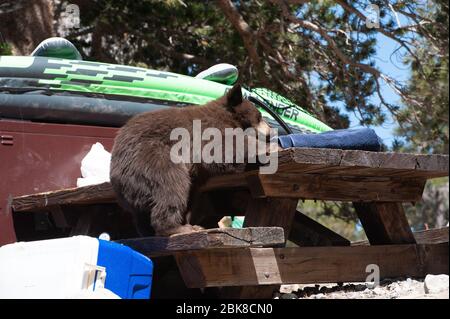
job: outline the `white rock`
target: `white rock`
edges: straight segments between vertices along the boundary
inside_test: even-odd
[[[442,275],[427,275],[424,281],[424,289],[426,294],[432,294],[444,292],[449,290],[449,276],[444,274],[440,274]]]
[[[372,293],[372,289],[367,288],[365,289],[364,289],[362,293],[367,295]]]
[[[375,287],[372,291],[373,294],[379,295],[384,293],[384,290],[380,287]]]
[[[321,293],[317,294],[312,296],[314,297],[312,298],[317,299],[324,299],[325,297],[325,295]]]
[[[280,293],[291,293],[299,290],[299,285],[297,284],[293,284],[289,285],[281,285],[280,288]]]

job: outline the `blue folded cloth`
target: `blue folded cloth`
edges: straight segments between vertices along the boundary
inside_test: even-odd
[[[350,150],[381,151],[382,146],[382,142],[373,129],[367,128],[361,128],[359,129],[345,129],[335,130],[317,134],[291,134],[278,137],[279,145],[283,148],[295,147],[318,148],[326,148]]]

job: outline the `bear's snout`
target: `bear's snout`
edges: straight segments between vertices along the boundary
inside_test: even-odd
[[[274,133],[272,128],[263,120],[261,120],[257,126],[256,129],[259,134],[266,136],[266,140],[269,141],[271,133],[273,134]]]

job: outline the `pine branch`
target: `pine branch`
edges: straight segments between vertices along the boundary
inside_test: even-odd
[[[264,74],[263,65],[257,50],[258,44],[255,40],[257,38],[255,33],[241,15],[236,7],[231,0],[217,0],[217,3],[227,19],[233,26],[237,31],[241,37],[247,52],[252,63],[256,68],[261,80],[265,85],[269,85]]]

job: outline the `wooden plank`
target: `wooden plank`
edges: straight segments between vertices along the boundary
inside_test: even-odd
[[[385,177],[408,178],[414,179],[415,178],[429,179],[448,175],[448,173],[440,172],[419,171],[410,169],[386,168],[378,168],[350,166],[328,166],[324,165],[320,166],[310,165],[301,165],[305,167],[300,167],[295,164],[288,164],[279,167],[277,173],[292,173],[313,174],[317,174],[331,176],[349,176],[372,177]]]
[[[427,155],[338,150],[326,149],[293,148],[279,151],[279,171],[273,175],[265,175],[267,182],[276,183],[289,178],[290,186],[295,187],[295,180],[299,183],[311,179],[313,175],[325,175],[337,184],[355,177],[366,177],[370,176],[378,178],[372,181],[374,187],[380,184],[380,178],[397,177],[399,179],[385,180],[387,185],[393,189],[399,189],[395,193],[399,200],[410,201],[417,197],[417,191],[409,197],[399,188],[408,187],[410,181],[412,186],[415,190],[421,182],[428,178],[443,176],[448,176],[449,164],[448,155]],[[55,191],[12,198],[12,207],[15,212],[38,210],[59,205],[82,205],[94,203],[110,203],[115,202],[115,195],[109,183],[103,184]],[[202,186],[201,191],[229,188],[248,188],[259,172],[256,170],[240,174],[219,176],[209,179],[206,184]],[[289,196],[303,196],[292,190],[288,192]],[[342,180],[329,177],[335,175],[342,176]],[[360,180],[358,184],[364,184],[371,179]],[[402,181],[403,178],[410,178],[405,186]],[[255,194],[261,193],[261,189],[257,190],[251,188]],[[298,173],[290,177],[285,177],[291,173]],[[358,198],[374,197],[362,195]],[[354,179],[352,179],[353,186],[358,180]],[[311,196],[310,192],[304,196]],[[360,189],[362,194],[364,189]]]
[[[449,161],[448,155],[431,155],[389,152],[374,152],[355,150],[321,149],[314,148],[291,148],[280,151],[278,159],[279,167],[283,167],[280,171],[288,170],[292,168],[296,171],[301,172],[306,172],[311,169],[309,172],[320,173],[323,167],[324,173],[341,175],[343,170],[343,175],[348,175],[349,170],[361,169],[360,171],[354,174],[364,176],[383,176],[383,172],[388,174],[384,176],[395,176],[397,171],[404,177],[410,177],[431,178],[435,177],[448,176],[449,168]]]
[[[448,176],[449,164],[447,155],[430,155],[382,152],[375,152],[327,149],[295,148],[279,151],[279,165],[277,173],[272,175],[260,175],[270,180],[279,181],[289,175],[292,183],[296,178],[300,179],[303,174],[307,180],[314,175],[326,175],[326,178],[333,177],[336,182],[340,183],[338,176],[342,176],[343,181],[350,181],[353,177],[353,181],[358,182],[356,177],[377,177],[373,180],[374,186],[385,180],[394,190],[402,186],[402,180],[407,178],[406,187],[412,181],[416,187],[426,179],[435,177]],[[215,189],[243,187],[249,187],[249,180],[253,180],[258,174],[257,170],[243,174],[227,175],[211,178],[200,190],[209,191]],[[359,182],[371,181],[371,178],[365,178]],[[409,201],[406,190],[403,199]],[[411,197],[417,198],[417,192]],[[290,175],[295,173],[299,175]]]
[[[313,148],[288,148],[278,152],[278,163],[281,167],[284,164],[292,164],[290,163],[304,164],[305,168],[309,166],[339,166],[342,158],[343,150],[335,149]]]
[[[101,184],[75,188],[66,189],[22,196],[13,198],[11,206],[15,212],[19,212],[44,209],[49,207],[61,205],[83,205],[94,204],[111,203],[116,201],[115,194],[110,183],[106,182]]]
[[[294,222],[288,239],[298,245],[303,247],[310,246],[350,246],[350,241],[314,220],[305,215],[299,211],[297,211],[294,218]]]
[[[308,283],[363,282],[367,279],[366,267],[370,264],[377,264],[380,270],[380,279],[396,277],[423,277],[427,274],[448,274],[448,259],[449,255],[448,244],[437,244],[433,245],[397,245],[375,246],[323,247],[271,248],[217,249],[177,253],[176,257],[178,265],[190,271],[182,272],[183,279],[188,287],[197,288],[220,286],[261,285]]]
[[[306,175],[291,173],[280,173],[272,175],[259,175],[260,182],[262,186],[263,192],[260,196],[275,197],[285,197],[324,200],[347,201],[378,201],[407,202],[420,201],[426,181],[423,179],[404,179],[384,177],[356,177],[316,175],[312,174]]]
[[[413,232],[415,239],[418,244],[430,244],[449,243],[449,227],[443,227],[441,228],[432,229],[415,232]],[[365,240],[357,241],[351,243],[352,246],[364,246],[370,245],[369,241]]]
[[[398,201],[409,202],[420,201],[425,183],[424,179],[406,179],[383,177],[356,177],[311,175],[302,175],[291,173],[280,173],[272,175],[258,175],[246,173],[245,182],[254,197],[284,197],[325,200],[360,201]],[[23,196],[13,198],[12,207],[15,212],[36,211],[56,206],[67,205],[81,205],[107,203],[112,203],[116,201],[114,191],[109,183],[102,184]],[[215,190],[218,186],[232,189],[236,183],[232,182],[234,174],[218,177],[222,182],[216,183],[215,177],[211,184],[207,183],[204,187],[200,188],[202,192]],[[225,180],[231,182],[226,185]],[[239,180],[239,186],[243,185]]]
[[[417,242],[417,243],[424,244],[450,243],[449,242],[449,227],[441,227],[443,228],[439,228],[426,230],[415,232],[413,233]]]
[[[250,198],[248,202],[244,222],[244,227],[262,227],[277,226],[283,228],[285,236],[288,237],[290,232],[298,201],[297,199],[273,198]],[[241,287],[232,289],[225,288],[221,290],[221,298],[238,298],[251,299],[260,298],[267,299],[272,297],[274,290],[278,288],[277,286],[254,287],[245,285],[241,285]],[[177,260],[183,278],[189,276],[189,268],[184,267],[184,264],[180,264]]]
[[[430,155],[390,152],[373,152],[348,150],[350,151],[344,151],[340,165],[343,166],[351,166],[368,167],[382,169],[408,169],[412,171],[411,173],[413,176],[413,171],[420,172],[430,172],[430,177],[447,176],[449,169],[448,155]]]
[[[357,214],[365,231],[367,237],[371,245],[398,244],[411,244],[416,242],[406,217],[403,207],[401,203],[393,203],[381,202],[379,203],[353,203]]]
[[[279,227],[251,227],[239,229],[228,228],[218,229],[211,229],[190,233],[174,235],[170,237],[153,237],[139,238],[119,240],[118,242],[128,246],[141,253],[148,256],[154,256],[169,255],[179,251],[203,249],[222,248],[262,247],[282,245],[285,243],[284,230]]]
[[[353,167],[339,168],[327,166],[328,167],[321,166],[320,169],[304,168],[295,164],[288,166],[280,167],[278,171],[274,174],[263,174],[259,175],[257,171],[248,172],[244,175],[236,174],[219,176],[209,179],[199,190],[205,192],[221,189],[228,189],[240,188],[249,189],[258,197],[267,196],[261,183],[263,181],[267,184],[279,184],[285,182],[289,183],[282,190],[287,191],[292,197],[297,196],[313,197],[310,193],[294,186],[313,179],[320,180],[325,184],[328,179],[335,184],[344,184],[350,187],[358,187],[364,191],[364,187],[357,184],[371,183],[365,187],[374,187],[380,195],[389,198],[388,192],[383,190],[383,184],[390,189],[396,189],[397,191],[393,196],[397,197],[401,200],[410,201],[411,198],[417,200],[418,193],[422,190],[417,190],[426,180],[427,176],[422,174],[416,174],[416,177],[412,177],[401,170],[392,170],[388,173],[378,170],[373,169],[371,174],[366,174],[359,169]],[[413,195],[408,195],[408,190],[403,190],[402,187],[413,188]],[[365,199],[372,200],[375,195],[359,195]],[[327,199],[334,200],[332,195],[327,193],[321,197]],[[346,198],[353,195],[344,192]],[[252,187],[254,184],[258,189]],[[398,174],[391,173],[396,171]],[[280,193],[280,190],[274,194]],[[258,180],[258,184],[254,182]]]

